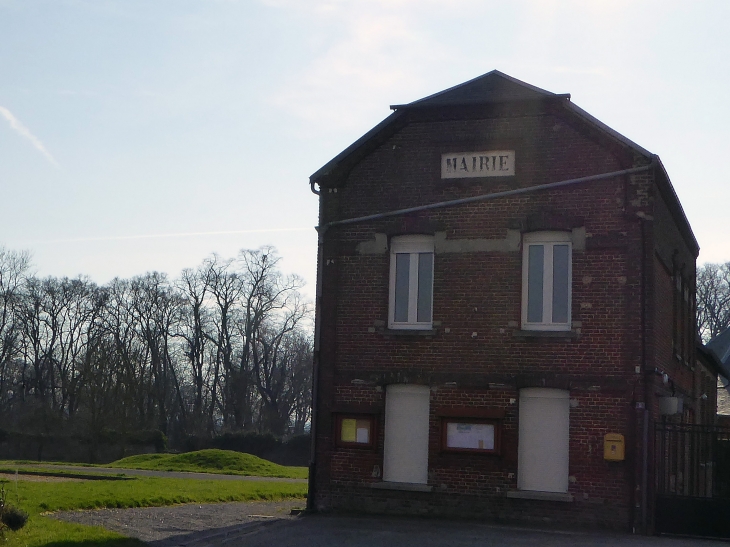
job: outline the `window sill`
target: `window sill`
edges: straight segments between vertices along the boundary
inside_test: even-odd
[[[545,492],[539,491],[517,490],[510,490],[506,492],[506,497],[517,499],[525,499],[549,501],[568,502],[574,502],[574,496],[568,493]]]
[[[370,488],[376,489],[387,490],[411,491],[424,492],[430,492],[433,490],[433,486],[425,484],[381,481],[381,482],[370,483]]]
[[[380,331],[384,336],[435,336],[438,330],[434,329],[397,329],[385,328]]]
[[[562,331],[538,330],[526,330],[513,330],[513,337],[524,338],[561,338],[576,339],[580,337],[580,333],[572,330]]]

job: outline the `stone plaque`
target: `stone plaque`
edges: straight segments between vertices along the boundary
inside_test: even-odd
[[[489,177],[511,176],[515,175],[515,150],[502,150],[500,151],[466,152],[442,154],[441,163],[441,179],[447,179]]]

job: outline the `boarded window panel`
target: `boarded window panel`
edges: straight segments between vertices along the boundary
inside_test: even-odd
[[[527,388],[520,390],[519,409],[518,483],[518,488],[523,490],[564,493],[568,490],[569,459],[569,395],[567,391],[544,388]]]
[[[383,464],[383,481],[426,484],[428,479],[429,402],[431,392],[427,386],[405,385],[388,385],[386,391],[385,426]]]
[[[404,253],[397,253],[396,258],[395,291],[395,300],[394,321],[399,322],[408,322],[409,289],[410,261],[410,254]]]
[[[553,278],[552,323],[568,323],[569,287],[569,261],[570,255],[568,245],[553,245]]]
[[[543,321],[543,294],[544,272],[544,245],[530,245],[528,257],[528,301],[527,318],[528,322],[539,323]]]
[[[447,448],[479,450],[494,450],[495,446],[495,439],[494,435],[495,427],[493,424],[472,423],[448,422],[447,425],[446,444]]]
[[[371,424],[370,420],[358,420],[356,427],[356,442],[362,444],[370,444],[370,428]]]
[[[419,253],[418,258],[418,290],[417,313],[417,322],[430,322],[432,318],[432,298],[433,276],[433,253]]]
[[[341,428],[340,437],[342,442],[356,442],[357,420],[353,419],[349,419],[343,418],[341,421]]]

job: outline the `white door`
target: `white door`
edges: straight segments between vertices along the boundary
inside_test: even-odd
[[[524,490],[566,493],[568,489],[569,463],[568,459],[569,439],[569,392],[561,390],[542,388],[527,388],[520,390],[519,411],[518,480],[518,488]]]
[[[390,385],[386,387],[383,481],[426,484],[428,467],[429,407],[430,389],[426,386],[404,385]]]

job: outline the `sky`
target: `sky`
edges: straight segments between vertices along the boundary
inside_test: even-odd
[[[283,271],[303,276],[310,299],[315,290],[317,199],[309,190],[308,177],[390,113],[389,106],[413,101],[495,69],[554,93],[570,93],[574,103],[662,159],[701,247],[698,263],[730,261],[728,210],[730,171],[721,167],[730,154],[730,69],[729,1],[619,0],[351,0],[0,0],[0,247],[30,251],[37,276],[87,276],[99,283],[160,270],[175,278],[183,268],[194,267],[213,252],[232,258],[240,250],[273,244],[279,251]]]

